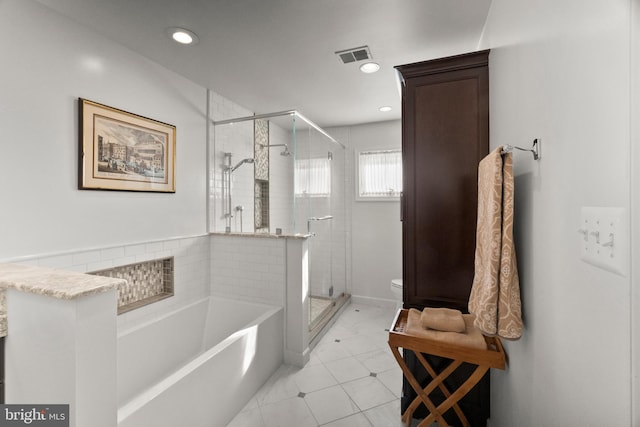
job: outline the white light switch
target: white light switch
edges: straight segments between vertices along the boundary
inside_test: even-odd
[[[626,276],[626,261],[628,250],[628,235],[625,208],[593,207],[582,207],[580,225],[578,232],[580,245],[581,259],[586,262],[609,271],[616,273],[622,276]]]

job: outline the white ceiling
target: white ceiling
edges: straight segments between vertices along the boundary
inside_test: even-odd
[[[88,27],[258,114],[295,109],[323,127],[364,123],[401,118],[400,98],[394,66],[476,50],[492,0],[37,0],[42,4]],[[382,66],[376,74],[363,74],[358,69],[359,63],[343,64],[333,52],[368,45],[374,60]],[[192,30],[200,39],[195,46],[179,46],[166,35],[166,28],[177,26]],[[380,113],[378,106],[392,105],[392,112]]]

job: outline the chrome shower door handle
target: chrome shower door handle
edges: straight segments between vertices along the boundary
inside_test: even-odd
[[[326,216],[318,217],[309,217],[307,221],[307,226],[308,234],[310,234],[310,227],[311,221],[319,221],[332,220],[334,216],[330,215],[324,215]]]

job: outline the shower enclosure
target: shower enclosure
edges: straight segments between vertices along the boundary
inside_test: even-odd
[[[279,235],[306,236],[308,244],[308,263],[310,296],[305,303],[309,304],[309,323],[311,339],[315,336],[348,298],[346,274],[345,171],[345,147],[322,129],[295,110],[275,113],[214,121],[214,143],[210,153],[210,230],[214,232],[237,233],[265,233]]]

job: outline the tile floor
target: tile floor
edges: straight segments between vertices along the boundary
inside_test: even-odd
[[[388,330],[395,314],[395,309],[355,304],[349,304],[311,353],[310,362],[303,368],[282,365],[227,427],[397,427],[403,426],[400,419],[400,399],[402,384],[402,374],[387,344]]]

